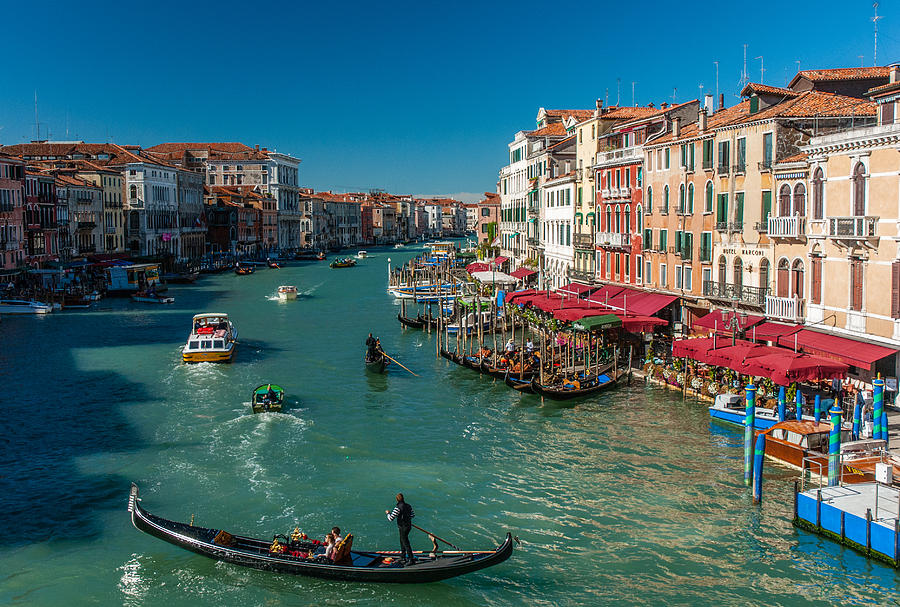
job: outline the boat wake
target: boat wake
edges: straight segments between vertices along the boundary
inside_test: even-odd
[[[305,297],[310,296],[320,287],[325,283],[321,282],[308,288],[300,292],[299,294]]]

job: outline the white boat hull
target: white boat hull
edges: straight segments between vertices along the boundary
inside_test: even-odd
[[[6,301],[0,300],[0,314],[46,314],[53,311],[53,307],[49,305],[38,302],[26,301]]]

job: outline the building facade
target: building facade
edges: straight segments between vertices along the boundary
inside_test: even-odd
[[[25,262],[25,229],[24,220],[25,198],[25,165],[23,161],[17,158],[0,153],[0,270],[12,270],[21,265]]]

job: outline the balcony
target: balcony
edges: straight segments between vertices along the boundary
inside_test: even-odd
[[[569,269],[568,274],[570,280],[586,283],[590,283],[594,281],[594,273],[590,271],[583,270],[579,270],[572,268],[574,269]]]
[[[93,203],[93,199],[89,197],[77,197],[76,199],[76,203],[78,204],[82,204],[89,205]]]
[[[643,156],[643,151],[641,146],[630,146],[625,148],[600,152],[596,153],[596,165],[602,165],[614,163],[619,164],[630,162],[638,162],[642,160]]]
[[[681,252],[679,248],[675,246],[669,246],[668,249],[668,253],[676,255],[680,255]]]
[[[540,205],[537,203],[530,203],[527,207],[527,211],[528,215],[534,216],[538,216],[540,211]]]
[[[610,196],[610,189],[606,188],[600,190],[601,196],[605,199],[609,198]]]
[[[879,217],[871,216],[854,216],[850,217],[828,217],[828,237],[840,239],[863,239],[876,238],[876,229]]]
[[[758,162],[758,170],[761,172],[770,172],[772,168],[772,159],[762,161]]]
[[[594,246],[594,235],[591,233],[583,234],[585,233],[575,233],[574,236],[573,243],[576,248],[585,248],[592,249]]]
[[[730,232],[739,233],[743,231],[744,226],[743,222],[728,222],[728,231]]]
[[[755,222],[754,227],[755,231],[762,234],[763,233],[767,233],[768,231],[768,223],[766,222]]]
[[[536,247],[541,247],[543,246],[541,242],[540,238],[530,236],[526,238],[526,241],[529,246]]]
[[[739,174],[744,174],[746,171],[746,164],[744,163],[740,163],[732,166],[732,170],[736,175]]]
[[[691,247],[682,246],[678,253],[683,261],[689,261],[693,259],[693,251]]]
[[[115,234],[117,230],[118,229],[114,226],[106,226],[105,231],[106,234]]]
[[[702,169],[706,171],[712,171],[714,168],[714,164],[712,160],[713,159],[704,159],[702,162]]]
[[[596,243],[598,247],[617,248],[630,248],[631,244],[631,233],[596,232]]]
[[[714,281],[704,281],[703,286],[703,294],[707,297],[724,301],[740,303],[751,306],[763,308],[766,303],[766,296],[769,288],[764,287],[754,287]]]
[[[726,232],[728,229],[728,222],[718,221],[717,221],[715,225],[715,227],[716,231],[721,232]]]
[[[803,322],[805,314],[804,315],[805,300],[791,297],[780,297],[766,296],[765,301],[765,313],[767,317],[772,318],[797,322]]]
[[[797,238],[805,236],[805,217],[794,216],[792,217],[769,217],[767,225],[769,236],[779,238]]]
[[[96,223],[92,221],[78,221],[76,226],[78,230],[92,230],[96,227]]]
[[[728,175],[729,173],[729,166],[726,164],[719,164],[717,168],[717,173],[720,175]]]

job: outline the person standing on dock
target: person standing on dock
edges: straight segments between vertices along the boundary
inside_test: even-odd
[[[385,512],[389,521],[396,520],[398,527],[400,537],[401,551],[401,562],[404,564],[412,564],[416,562],[408,538],[412,525],[411,521],[415,514],[413,508],[405,502],[404,497],[402,493],[397,493],[396,498],[397,504],[393,510]]]

